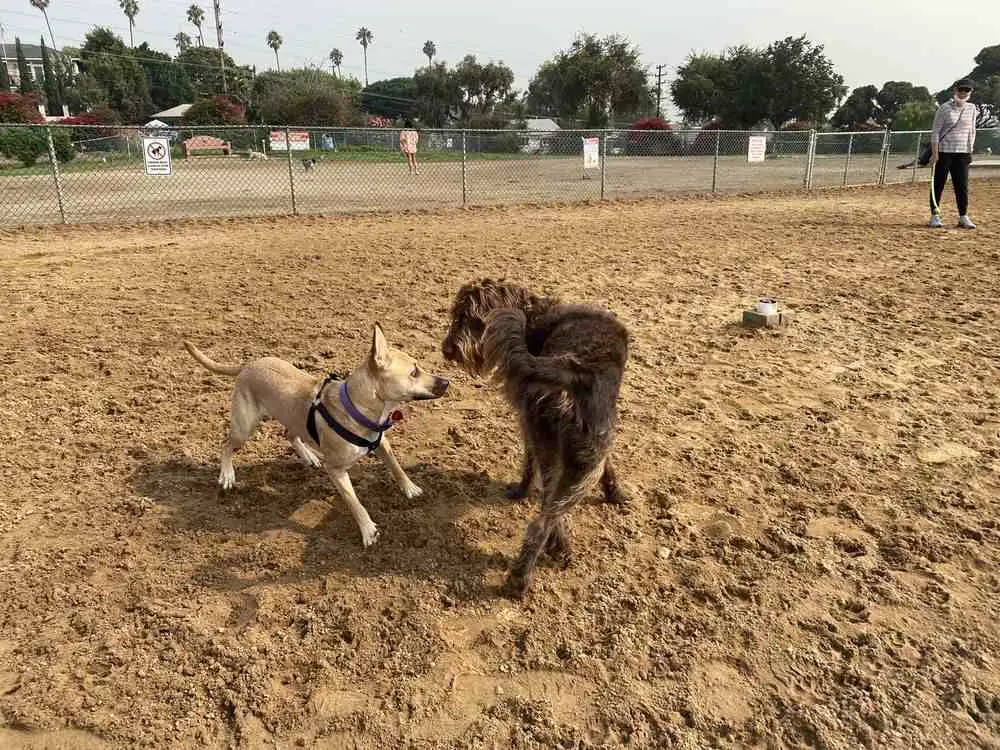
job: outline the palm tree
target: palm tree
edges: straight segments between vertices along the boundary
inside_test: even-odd
[[[340,72],[340,67],[343,60],[343,52],[337,48],[335,48],[330,51],[329,58],[333,67],[338,77]]]
[[[433,58],[437,52],[435,43],[429,40],[424,43],[422,50],[423,54],[428,57],[429,65],[433,64]]]
[[[178,32],[173,39],[180,53],[184,52],[192,46],[192,41],[189,35],[184,32]]]
[[[273,30],[268,33],[266,40],[267,45],[273,50],[276,58],[277,71],[280,73],[280,63],[278,55],[278,51],[283,41],[281,36],[275,31]]]
[[[187,20],[196,27],[199,47],[203,46],[202,24],[205,16],[204,12],[200,7],[193,3],[187,10]]]
[[[47,14],[47,9],[51,0],[29,0],[31,6],[39,10],[42,12],[50,34],[50,38],[52,42],[53,50],[57,50],[51,26]]]
[[[134,28],[134,17],[139,13],[139,8],[137,0],[120,0],[120,6],[129,21],[130,29],[130,46],[134,48],[134,36],[133,32]]]
[[[362,45],[364,52],[364,70],[365,86],[368,87],[367,66],[367,48],[373,41],[373,33],[365,27],[362,27],[357,31],[355,39]]]

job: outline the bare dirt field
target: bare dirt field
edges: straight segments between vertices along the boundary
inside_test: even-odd
[[[291,176],[288,162],[281,158],[250,162],[242,158],[202,157],[188,161],[176,160],[171,176],[146,176],[140,161],[127,166],[67,172],[61,176],[63,209],[68,223],[151,220],[196,217],[287,215],[293,212],[291,184],[294,180],[295,211],[302,214],[332,214],[417,208],[421,209],[541,201],[577,201],[601,198],[600,170],[583,171],[580,157],[482,160],[467,162],[464,193],[461,162],[425,162],[417,176],[409,176],[404,163],[330,161],[305,172],[300,159],[293,160]],[[614,199],[667,196],[684,193],[708,193],[714,188],[721,193],[797,189],[803,186],[807,157],[793,155],[749,165],[744,157],[721,157],[716,170],[713,157],[608,157],[605,172],[605,197]],[[0,227],[60,222],[58,194],[51,174],[0,177]],[[874,184],[878,179],[880,157],[876,155],[820,156],[814,162],[813,185],[821,187],[849,185]],[[886,175],[887,182],[927,181],[930,170],[899,170],[894,167],[912,157],[894,156]],[[996,168],[978,169],[974,175],[996,173]]]
[[[454,210],[397,216],[206,221],[0,233],[0,442],[0,748],[712,748],[1000,748],[1000,350],[996,294],[1000,260],[1000,183],[974,184],[975,232],[924,229],[924,186],[779,196]],[[535,505],[503,499],[503,486],[516,478],[520,450],[515,421],[494,388],[447,368],[438,353],[451,297],[462,282],[486,273],[613,309],[633,332],[615,460],[632,501],[624,511],[592,501],[570,516],[577,558],[566,571],[542,564],[530,599],[517,605],[496,594]],[[237,489],[218,492],[218,446],[226,425],[231,380],[201,370],[179,344],[188,336],[221,362],[278,354],[319,375],[360,362],[373,320],[382,320],[390,339],[454,381],[445,399],[408,409],[393,446],[425,496],[408,502],[373,458],[351,470],[357,491],[383,535],[365,552],[356,526],[323,472],[302,466],[273,424],[237,456]],[[787,330],[754,333],[737,325],[741,309],[760,294],[774,294],[798,316]]]

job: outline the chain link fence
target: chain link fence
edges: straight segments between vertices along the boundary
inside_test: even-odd
[[[0,225],[129,221],[195,217],[319,214],[529,202],[552,202],[664,196],[669,194],[825,188],[927,181],[931,171],[916,164],[921,145],[929,140],[928,132],[821,133],[813,131],[758,132],[711,130],[672,131],[606,130],[421,130],[414,173],[399,149],[399,130],[379,128],[312,128],[260,126],[200,128],[156,128],[2,124],[0,128]],[[975,174],[1000,174],[1000,131],[979,131],[975,161]]]

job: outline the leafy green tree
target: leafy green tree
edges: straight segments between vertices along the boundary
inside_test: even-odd
[[[543,63],[530,83],[528,93],[528,106],[533,110],[557,116],[584,118],[589,127],[606,125],[614,116],[631,116],[652,107],[652,96],[649,86],[647,69],[640,64],[639,51],[624,38],[616,35],[599,38],[594,35],[586,34],[576,38],[568,50],[560,51],[550,60]]]
[[[925,100],[907,102],[900,107],[892,121],[892,129],[896,131],[907,131],[928,130],[932,125],[936,110],[935,102],[929,97]]]
[[[356,125],[359,121],[359,115],[353,101],[360,97],[360,87],[356,80],[339,78],[325,71],[310,68],[260,74],[254,81],[252,94],[256,119],[265,123],[295,125],[336,126]]]
[[[433,59],[437,52],[436,46],[434,42],[430,40],[426,40],[421,51],[428,59],[428,65],[433,64]]]
[[[179,32],[174,36],[173,40],[179,52],[184,52],[192,46],[192,41],[190,36],[184,32]]]
[[[374,115],[396,119],[415,116],[417,109],[417,87],[413,77],[398,77],[396,78],[375,81],[361,91],[361,106],[364,111]]]
[[[895,119],[900,111],[905,105],[913,102],[922,103],[928,103],[934,100],[926,86],[917,86],[907,81],[887,81],[877,95],[877,101],[881,108],[883,121],[887,123],[894,123]]]
[[[417,112],[420,119],[430,127],[442,127],[447,124],[453,113],[457,111],[458,105],[461,100],[462,93],[455,77],[444,62],[440,61],[416,71],[414,76],[417,104]]]
[[[81,62],[87,78],[82,85],[92,86],[92,99],[83,103],[91,107],[105,104],[116,113],[123,123],[136,123],[144,121],[154,109],[145,72],[130,50],[110,29],[99,27],[88,33],[81,51]]]
[[[183,67],[198,97],[207,98],[225,93],[220,62],[220,52],[216,49],[201,46],[192,47],[177,55],[175,61]],[[252,72],[247,66],[238,66],[230,56],[223,52],[222,59],[225,65],[226,77],[230,94],[244,103],[249,101]]]
[[[747,129],[767,119],[770,111],[769,102],[768,60],[765,51],[744,46],[730,48],[720,55],[706,54],[692,55],[678,68],[677,76],[671,85],[671,96],[688,121],[698,123],[713,121],[721,123],[726,128]]]
[[[794,120],[823,122],[847,91],[841,78],[825,55],[822,46],[814,46],[804,36],[781,39],[762,49],[743,46],[728,49],[721,55],[703,54],[690,56],[678,70],[678,74],[671,86],[671,96],[689,121],[702,122],[715,119],[732,128],[747,129],[767,120],[778,128]]]
[[[843,76],[836,72],[832,63],[825,55],[823,45],[814,45],[803,36],[789,37],[771,44],[767,51],[770,97],[769,118],[778,128],[792,120],[802,120],[824,122],[846,93]]]
[[[62,99],[60,89],[59,80],[54,71],[44,37],[41,37],[41,50],[43,66],[43,86],[48,114],[57,116],[62,113]]]
[[[32,77],[19,37],[15,37],[15,45],[16,57],[19,79],[19,89],[20,93],[24,94],[37,91],[37,86]]]
[[[855,88],[834,114],[831,119],[831,125],[838,130],[849,130],[856,129],[859,124],[865,123],[871,119],[878,122],[881,116],[880,109],[877,99],[879,91],[875,85],[868,85]]]
[[[143,69],[146,76],[151,100],[156,110],[168,109],[179,104],[191,102],[195,97],[194,87],[185,67],[175,62],[168,54],[153,49],[144,41],[135,51],[135,57]]]
[[[333,71],[339,76],[341,65],[343,61],[343,54],[341,50],[337,48],[333,48],[329,54],[329,57]]]

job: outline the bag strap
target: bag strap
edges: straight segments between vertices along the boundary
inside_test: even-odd
[[[963,106],[963,108],[960,113],[959,117],[953,125],[949,127],[947,131],[939,137],[939,142],[945,138],[953,130],[959,125],[965,113],[965,111],[968,107]]]

